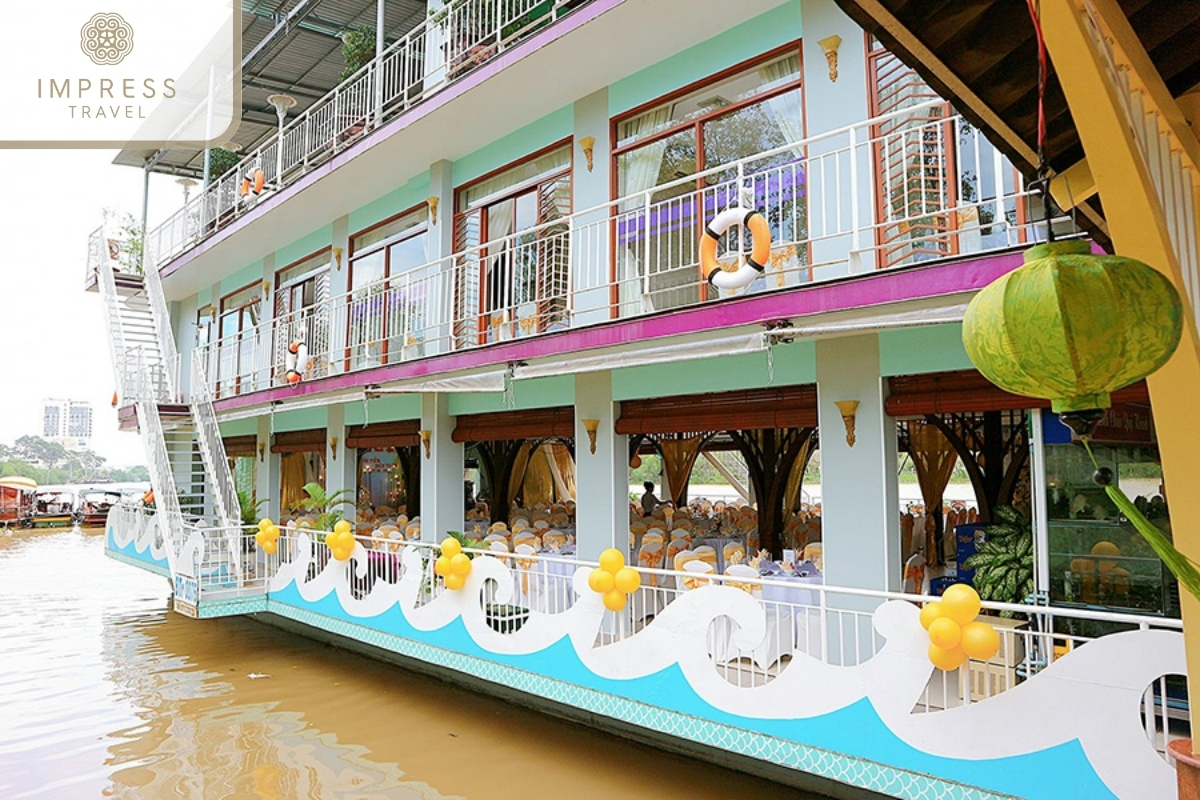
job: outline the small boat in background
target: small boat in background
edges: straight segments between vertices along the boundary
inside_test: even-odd
[[[82,525],[104,525],[112,507],[120,502],[122,498],[122,490],[115,488],[90,488],[80,491],[77,513],[77,517]]]
[[[0,477],[0,528],[25,527],[30,525],[37,483],[32,479],[19,476]]]
[[[32,527],[37,528],[70,527],[76,523],[76,496],[73,491],[61,489],[44,489],[34,495],[32,518]]]

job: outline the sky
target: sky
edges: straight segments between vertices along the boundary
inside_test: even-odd
[[[94,416],[92,449],[116,467],[145,463],[141,442],[135,432],[120,432],[111,402],[115,381],[104,326],[100,294],[83,292],[89,232],[101,225],[105,207],[141,218],[143,173],[137,168],[112,166],[115,150],[75,150],[0,149],[0,443],[9,444],[24,434],[41,435],[41,400],[48,397],[90,401]],[[149,216],[151,227],[182,204],[182,190],[171,177],[155,175],[151,180]]]

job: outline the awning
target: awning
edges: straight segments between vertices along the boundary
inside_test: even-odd
[[[516,439],[538,439],[552,437],[570,438],[575,436],[575,418],[573,405],[548,408],[506,412],[496,412],[459,416],[452,437],[454,442],[492,441]]]
[[[816,427],[817,423],[817,396],[816,385],[804,385],[709,394],[687,395],[641,400],[623,401],[616,429],[618,434],[657,434],[776,428]]]
[[[257,436],[253,435],[238,436],[224,437],[223,441],[225,452],[228,457],[236,457],[255,456],[257,452]]]
[[[271,453],[326,452],[326,429],[310,429],[301,431],[281,432],[275,434],[271,448]]]
[[[997,387],[976,370],[961,371],[890,377],[889,382],[889,396],[886,402],[886,412],[893,417],[906,417],[945,413],[970,413],[1041,408],[1050,408],[1050,401],[1012,394]],[[1112,393],[1113,402],[1149,402],[1148,388],[1144,380]]]
[[[22,491],[33,491],[37,489],[37,482],[33,479],[21,476],[9,476],[0,479],[0,488],[10,488]]]
[[[364,450],[408,447],[417,446],[420,442],[420,420],[407,420],[403,421],[350,426],[346,431],[346,448],[351,449],[360,449]]]

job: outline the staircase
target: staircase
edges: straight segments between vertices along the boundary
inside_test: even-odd
[[[181,395],[180,362],[171,330],[160,278],[153,270],[145,276],[116,272],[113,261],[102,255],[95,266],[104,306],[106,326],[120,403],[134,406],[151,479],[159,525],[167,545],[168,563],[176,587],[192,580],[197,602],[187,612],[203,612],[204,602],[263,595],[262,581],[253,579],[242,556],[245,537],[241,529],[240,506],[218,426],[202,361],[194,361],[194,384],[190,401]]]

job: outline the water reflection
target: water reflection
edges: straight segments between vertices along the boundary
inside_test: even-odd
[[[167,612],[168,581],[105,558],[100,531],[0,535],[0,689],[0,797],[7,798],[323,798],[603,798],[626,797],[698,799],[748,795],[804,797],[779,786],[575,726],[240,618],[195,621]]]

